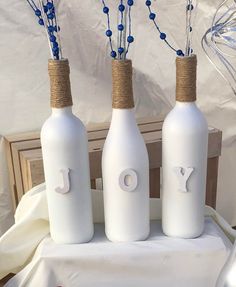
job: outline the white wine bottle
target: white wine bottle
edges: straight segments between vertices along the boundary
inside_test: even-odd
[[[176,104],[172,111],[168,114],[163,124],[162,137],[163,144],[162,149],[163,183],[163,205],[162,224],[164,233],[169,236],[184,238],[195,238],[202,234],[204,227],[204,212],[206,188],[207,155],[208,145],[208,128],[206,120],[202,113],[198,108],[196,104],[196,75],[197,59],[195,55],[187,57],[177,57],[176,62]]]
[[[69,62],[66,60],[49,60],[49,71],[51,90],[51,100],[52,114],[46,121],[43,126],[41,132],[41,139],[48,205],[51,237],[57,243],[65,244],[82,243],[90,241],[93,235],[92,205],[91,200],[90,177],[86,130],[83,124],[72,112],[72,101],[69,74]]]
[[[105,221],[105,229],[108,239],[115,242],[123,242],[145,240],[148,236],[150,227],[149,218],[149,162],[148,155],[145,143],[136,123],[134,109],[132,81],[132,62],[129,60],[113,60],[112,65],[113,87],[113,109],[111,123],[108,135],[105,142],[102,158],[102,168],[104,195]]]

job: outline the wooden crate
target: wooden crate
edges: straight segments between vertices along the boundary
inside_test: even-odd
[[[11,188],[14,207],[18,205],[19,201],[25,192],[44,181],[43,165],[39,132],[32,132],[22,134],[12,135],[5,137],[6,143],[9,171]],[[162,161],[161,156],[162,140],[161,135],[163,120],[156,118],[142,119],[138,121],[139,127],[146,143],[149,155],[150,165],[150,197],[160,197],[160,172]],[[214,128],[209,128],[208,166],[207,183],[207,190],[206,203],[215,208],[216,203],[218,168],[218,161],[221,154],[222,132]],[[109,122],[108,124],[96,125],[87,127],[88,135],[89,156],[90,164],[90,175],[92,188],[96,188],[97,179],[102,178],[101,164],[102,150],[109,126]]]

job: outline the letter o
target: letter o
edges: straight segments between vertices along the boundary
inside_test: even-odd
[[[119,185],[122,190],[130,192],[135,190],[137,188],[138,184],[138,177],[136,171],[135,171],[131,169],[127,169],[122,172],[121,173],[119,177]]]

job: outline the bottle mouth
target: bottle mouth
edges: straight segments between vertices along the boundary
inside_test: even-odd
[[[182,56],[178,56],[177,54],[176,59],[186,60],[187,59],[196,58],[197,60],[197,55],[195,54],[190,54],[192,55]]]
[[[49,64],[50,62],[61,63],[68,63],[69,65],[69,60],[66,58],[63,58],[59,59],[50,59],[48,60]]]

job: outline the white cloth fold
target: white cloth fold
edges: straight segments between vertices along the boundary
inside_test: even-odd
[[[0,239],[0,279],[10,273],[17,273],[28,263],[34,254],[34,252],[38,245],[45,236],[49,234],[49,228],[47,204],[44,184],[43,184],[34,188],[22,198],[22,201],[20,202],[15,214],[15,223]]]
[[[104,223],[95,224],[95,235],[91,242],[85,244],[71,245],[61,245],[55,244],[49,236],[42,240],[31,263],[7,283],[5,287],[28,287],[40,285],[46,287],[58,286],[81,287],[121,287],[125,286],[132,287],[154,287],[158,286],[165,287],[171,287],[175,286],[182,287],[215,287],[215,283],[219,273],[227,257],[231,246],[230,242],[216,223],[211,218],[207,217],[205,221],[205,229],[203,235],[196,239],[188,240],[166,237],[161,230],[161,220],[151,221],[151,232],[147,241],[124,243],[113,243],[107,240],[104,231]]]
[[[49,236],[49,228],[48,213],[46,197],[45,184],[41,184],[25,194],[19,204],[15,214],[15,223],[0,239],[0,278],[2,278],[9,273],[17,273],[29,263],[33,256],[36,258],[35,252],[38,246],[45,237]],[[94,223],[104,223],[103,197],[102,191],[92,190],[93,211]],[[221,216],[220,216],[212,209],[206,206],[206,216],[212,217],[225,233],[232,242],[236,237],[236,233]],[[161,199],[150,199],[150,220],[161,220]]]

